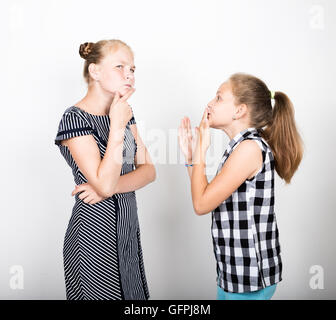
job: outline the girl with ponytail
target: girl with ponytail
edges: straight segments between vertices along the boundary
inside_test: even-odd
[[[199,126],[195,128],[196,134],[192,135],[190,121],[186,116],[181,122],[179,129],[179,143],[185,158],[191,182],[191,191],[194,210],[199,215],[212,213],[212,236],[217,267],[217,298],[221,300],[252,299],[271,299],[275,291],[277,283],[282,280],[282,264],[278,230],[274,208],[274,170],[288,185],[297,169],[303,156],[303,144],[295,123],[293,105],[287,95],[279,91],[271,92],[262,80],[247,74],[238,73],[233,75],[219,87],[215,97],[208,103]],[[215,178],[209,183],[205,174],[205,156],[210,143],[209,127],[222,130],[229,136],[230,140],[219,165]]]

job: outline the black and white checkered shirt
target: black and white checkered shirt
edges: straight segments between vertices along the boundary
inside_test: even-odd
[[[261,169],[252,179],[248,179],[228,198],[212,212],[212,235],[215,255],[217,263],[217,283],[224,291],[238,293],[255,291],[282,281],[282,263],[280,253],[279,235],[274,210],[274,158],[270,147],[255,128],[249,128],[242,131],[231,140],[224,154],[216,174],[217,175],[232,152],[243,140],[252,139],[261,147],[263,159],[263,165]]]

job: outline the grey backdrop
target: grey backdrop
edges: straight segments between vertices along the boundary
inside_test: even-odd
[[[304,159],[290,186],[276,178],[276,208],[283,262],[283,281],[279,283],[274,299],[336,299],[335,252],[335,113],[335,72],[336,4],[333,0],[175,1],[48,1],[27,1],[9,0],[1,2],[0,19],[1,39],[1,172],[0,269],[0,299],[65,299],[62,253],[63,239],[74,201],[70,194],[74,186],[72,174],[54,142],[58,124],[64,110],[82,98],[87,89],[82,76],[83,61],[77,51],[82,42],[118,38],[128,43],[135,52],[137,90],[131,102],[141,135],[151,152],[156,164],[157,178],[155,182],[136,192],[137,196],[146,274],[152,299],[216,299],[215,265],[210,232],[211,216],[198,217],[193,213],[187,173],[183,165],[173,159],[177,149],[176,129],[183,115],[190,115],[193,127],[199,123],[202,111],[221,83],[233,72],[242,71],[261,77],[271,89],[285,91],[294,102],[298,126],[305,143]],[[212,131],[214,145],[209,152],[209,178],[210,180],[228,141],[224,133]]]

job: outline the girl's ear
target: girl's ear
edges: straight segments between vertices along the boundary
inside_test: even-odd
[[[97,65],[93,63],[91,63],[88,68],[89,73],[92,79],[97,80],[99,80],[99,69]]]
[[[248,111],[247,109],[247,105],[245,104],[240,104],[240,105],[236,107],[236,110],[235,115],[236,119],[239,119],[245,116],[245,114],[246,116]]]

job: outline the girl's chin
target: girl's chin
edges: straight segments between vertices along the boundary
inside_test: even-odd
[[[124,87],[121,87],[117,89],[110,89],[106,90],[108,91],[112,94],[114,95],[117,91],[121,97],[122,96],[126,94],[131,88],[126,86],[122,86]]]
[[[131,88],[127,87],[124,87],[118,90],[118,91],[120,95],[121,96],[125,95]]]

